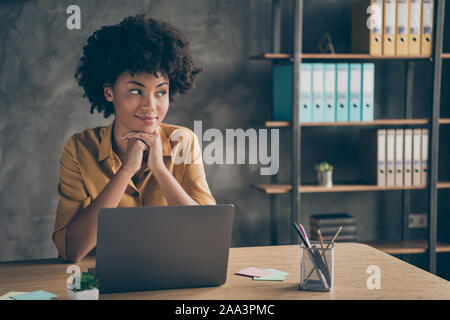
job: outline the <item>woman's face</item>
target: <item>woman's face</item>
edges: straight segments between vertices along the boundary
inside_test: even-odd
[[[135,73],[133,77],[129,72],[123,72],[117,79],[113,88],[108,86],[104,88],[105,98],[114,104],[115,114],[116,120],[122,128],[128,131],[135,130],[149,133],[153,133],[164,118],[168,110],[169,104],[169,82],[168,77],[159,72],[156,73],[157,77],[154,74],[146,72],[141,72]]]

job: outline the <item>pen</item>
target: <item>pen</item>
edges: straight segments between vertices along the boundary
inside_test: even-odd
[[[310,248],[311,248],[310,243],[306,241],[306,240],[303,234],[295,222],[294,221],[293,225],[296,231],[300,237],[302,241],[305,246],[305,247]]]
[[[307,236],[307,234],[303,226],[302,225],[301,223],[300,225],[300,229],[302,233],[303,234],[306,241],[307,242],[309,247],[311,247],[310,241],[309,240]]]

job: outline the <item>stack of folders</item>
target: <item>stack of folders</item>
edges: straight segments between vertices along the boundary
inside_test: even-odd
[[[432,52],[433,4],[433,0],[364,0],[354,4],[352,12],[352,51],[356,53],[368,53],[372,55],[399,56],[431,56]]]
[[[318,230],[320,229],[323,241],[330,241],[333,237],[341,225],[342,229],[336,242],[347,242],[351,241],[353,242],[357,241],[357,233],[356,222],[353,216],[346,213],[335,213],[333,214],[322,214],[314,215],[310,216],[310,224],[311,240],[319,240]]]
[[[362,182],[384,186],[427,186],[428,157],[428,129],[424,128],[415,128],[411,129],[388,129],[362,130],[360,133],[360,174]]]
[[[374,90],[375,68],[373,63],[302,63],[300,67],[300,99],[299,122],[303,123],[310,122],[319,122],[374,121]],[[273,65],[273,121],[292,121],[293,64],[286,65]]]

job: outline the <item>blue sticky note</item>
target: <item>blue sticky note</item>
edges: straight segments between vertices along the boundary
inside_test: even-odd
[[[285,280],[285,276],[289,275],[289,273],[281,271],[276,269],[268,268],[269,269],[264,269],[264,270],[272,272],[270,274],[265,276],[260,277],[256,277],[252,278],[255,280],[262,281],[283,281]]]
[[[12,299],[17,300],[49,300],[53,298],[57,297],[57,295],[47,292],[43,290],[37,290],[39,291],[35,291],[27,293],[16,295],[11,297]]]
[[[268,268],[264,270],[280,273],[279,274],[286,276],[290,274],[286,272],[285,272],[275,269],[271,268]]]

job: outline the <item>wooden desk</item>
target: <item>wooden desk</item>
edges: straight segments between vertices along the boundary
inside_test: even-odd
[[[106,294],[100,295],[100,299],[242,299],[281,299],[286,300],[303,299],[450,299],[450,282],[400,260],[367,245],[356,243],[337,243],[335,249],[335,288],[330,292],[307,292],[298,290],[300,257],[300,249],[296,245],[259,247],[231,248],[230,253],[227,280],[224,285],[217,287]],[[0,295],[13,291],[25,291],[44,290],[57,294],[62,300],[67,298],[66,280],[69,275],[64,272],[70,264],[58,264],[55,259],[0,263]],[[250,278],[233,274],[242,269],[251,266],[262,268],[274,268],[291,273],[284,282],[255,281]],[[366,284],[369,275],[366,268],[371,265],[378,265],[381,270],[381,289],[368,289]],[[83,272],[95,266],[95,257],[88,257],[78,264]]]

